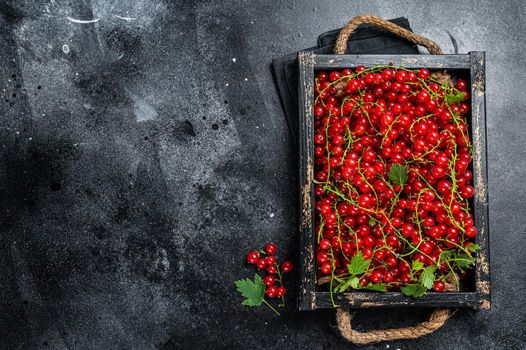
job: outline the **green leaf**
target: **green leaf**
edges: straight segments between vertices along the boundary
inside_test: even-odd
[[[414,260],[412,263],[412,271],[413,273],[418,271],[424,268],[424,264],[422,262],[418,260]]]
[[[408,167],[400,165],[401,164],[393,164],[389,173],[388,172],[388,176],[391,182],[397,185],[404,185],[408,178]]]
[[[364,258],[361,252],[359,252],[353,256],[351,260],[351,262],[348,266],[348,271],[351,275],[355,275],[362,274],[368,269],[371,262],[371,260],[368,260]]]
[[[467,250],[472,253],[477,251],[481,249],[481,247],[477,244],[473,243],[469,243],[466,247],[466,251]]]
[[[335,290],[337,292],[344,292],[350,287],[354,289],[358,289],[359,287],[359,278],[357,277],[353,277],[345,282],[345,283],[336,287]]]
[[[369,290],[383,292],[387,292],[386,286],[381,284],[374,284],[370,283],[370,284],[364,287],[359,288]]]
[[[466,268],[470,266],[472,264],[476,262],[476,259],[466,254],[459,254],[454,257],[455,264],[456,263],[459,267],[464,268]]]
[[[416,284],[410,284],[412,285],[407,285],[401,288],[401,292],[405,295],[411,297],[417,298],[422,296],[426,294],[426,290],[423,286]]]
[[[465,96],[465,93],[463,92],[459,92],[455,95],[447,95],[445,96],[445,100],[448,104],[452,104],[457,103],[463,100]]]
[[[441,252],[439,260],[440,260],[440,262],[446,261],[450,259],[452,257],[453,253],[451,250],[446,250]]]
[[[374,227],[375,226],[377,222],[374,218],[370,217],[369,224],[370,227]]]
[[[435,281],[435,277],[434,272],[435,272],[437,267],[435,266],[427,266],[423,271],[420,277],[420,281],[421,285],[428,289],[432,288]]]
[[[241,304],[250,307],[255,307],[259,306],[263,303],[265,288],[263,281],[260,275],[256,274],[255,273],[254,280],[248,278],[235,281],[235,283],[237,290],[245,299]]]

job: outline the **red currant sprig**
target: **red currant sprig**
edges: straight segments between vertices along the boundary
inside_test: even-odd
[[[256,274],[254,281],[246,280],[235,281],[239,292],[246,297],[246,295],[252,296],[258,294],[261,287],[261,300],[255,300],[248,298],[244,303],[249,306],[258,306],[263,303],[267,305],[279,315],[279,313],[264,299],[264,295],[271,299],[280,298],[281,301],[279,307],[285,307],[285,301],[286,289],[283,282],[283,274],[291,272],[293,267],[291,261],[285,261],[280,264],[276,256],[278,250],[276,245],[272,243],[268,243],[263,250],[253,250],[247,253],[246,262],[252,265],[256,265],[258,271],[265,271],[266,273],[263,279]]]
[[[283,284],[282,277],[282,273],[287,273],[292,271],[292,263],[289,261],[282,262],[280,270],[280,265],[275,255],[277,252],[277,246],[273,243],[268,243],[263,251],[250,251],[247,255],[247,262],[250,264],[255,264],[258,270],[266,270],[267,274],[264,278],[264,283],[266,287],[266,295],[270,298],[281,297],[282,302],[279,306],[284,306],[286,290]]]

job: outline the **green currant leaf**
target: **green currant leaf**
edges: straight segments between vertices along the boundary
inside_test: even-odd
[[[477,251],[481,249],[481,247],[477,244],[473,243],[469,243],[466,247],[467,250],[472,253]]]
[[[371,283],[364,287],[360,287],[360,289],[364,289],[369,290],[383,292],[387,292],[386,286],[381,284],[373,284]]]
[[[404,185],[408,178],[408,168],[407,166],[403,166],[399,164],[393,164],[390,171],[389,170],[388,176],[391,182],[397,185]]]
[[[344,292],[350,287],[353,289],[358,289],[359,287],[359,278],[357,277],[353,277],[345,282],[345,283],[340,285],[336,287],[335,291],[338,292]]]
[[[263,280],[259,274],[255,274],[254,281],[248,278],[235,281],[235,283],[237,290],[245,299],[241,304],[250,307],[255,307],[260,306],[263,302],[265,288]]]
[[[426,290],[422,285],[416,284],[411,284],[405,286],[401,288],[401,292],[406,296],[417,298],[422,296],[426,294]]]
[[[351,260],[351,262],[348,266],[348,272],[352,275],[356,275],[363,274],[368,269],[371,262],[371,260],[368,260],[364,258],[361,252],[359,252],[353,256]]]
[[[369,225],[370,227],[374,227],[375,226],[377,221],[371,217],[370,217],[369,221]]]
[[[463,100],[466,94],[463,92],[459,92],[455,95],[451,95],[451,94],[445,96],[445,100],[448,104],[452,105],[451,104],[457,103]]]
[[[442,262],[445,261],[449,260],[453,255],[453,252],[450,250],[446,250],[441,252],[439,260]]]
[[[432,288],[435,281],[435,277],[434,273],[437,267],[435,266],[429,266],[425,268],[424,269],[420,277],[420,281],[421,285],[428,289]]]
[[[459,254],[454,257],[454,259],[455,263],[461,268],[466,268],[475,263],[476,259],[473,257],[466,254]]]
[[[412,268],[411,268],[413,273],[418,271],[422,269],[423,269],[424,265],[421,261],[417,260],[414,260],[412,263]]]
[[[353,277],[351,280],[351,287],[354,289],[358,289],[359,287],[359,278],[357,277]]]

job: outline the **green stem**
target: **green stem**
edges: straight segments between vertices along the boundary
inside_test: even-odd
[[[281,316],[281,314],[269,303],[264,299],[263,298],[263,303],[265,304],[271,309],[279,316]]]

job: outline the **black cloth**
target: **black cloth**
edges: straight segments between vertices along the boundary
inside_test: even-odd
[[[346,53],[355,54],[418,54],[418,49],[416,45],[389,32],[370,25],[361,25],[357,29],[351,36],[348,42]],[[297,52],[273,59],[272,64],[272,69],[276,85],[294,144],[297,144],[298,124],[298,108],[297,104],[298,84],[298,77]],[[318,37],[317,46],[306,49],[301,51],[310,51],[322,54],[329,54],[333,53],[336,40],[341,28],[322,33]],[[404,17],[389,20],[392,22],[411,31],[409,21]]]

